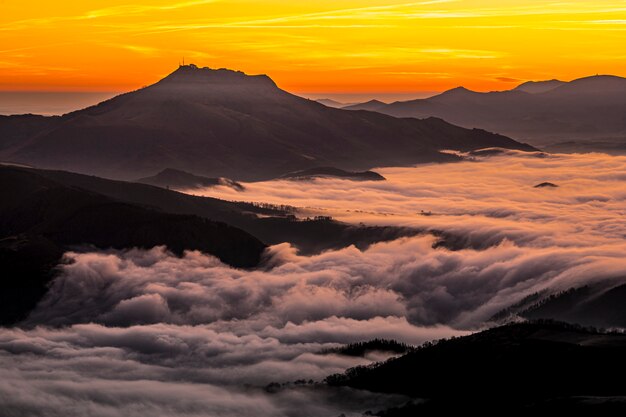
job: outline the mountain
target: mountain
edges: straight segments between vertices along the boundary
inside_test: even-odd
[[[514,89],[516,91],[521,91],[532,94],[543,93],[554,89],[567,83],[556,79],[551,80],[543,81],[531,81],[525,82],[521,84]]]
[[[368,353],[377,352],[382,352],[395,355],[406,353],[414,348],[412,346],[390,339],[380,339],[376,338],[368,341],[352,343],[335,348],[329,348],[321,351],[322,354],[333,354],[358,357],[365,357]]]
[[[236,267],[252,267],[257,265],[266,246],[256,236],[267,244],[292,243],[302,254],[312,254],[353,245],[363,250],[373,243],[392,240],[422,233],[418,229],[384,226],[360,226],[339,222],[329,218],[297,219],[295,207],[225,201],[208,197],[198,197],[146,184],[113,180],[63,171],[53,171],[0,165],[0,247],[0,268],[3,278],[0,282],[0,325],[13,323],[25,316],[45,293],[63,253],[68,250],[89,250],[95,246],[102,249],[139,247],[150,248],[156,245],[165,245],[176,254],[195,249],[211,254]]]
[[[64,250],[61,246],[41,236],[32,236],[20,235],[0,238],[0,266],[2,273],[2,280],[0,280],[0,326],[13,324],[25,318],[47,292],[48,285],[57,274],[56,268],[63,256]]]
[[[537,184],[533,187],[536,188],[556,188],[559,186],[555,184],[550,182],[543,182],[538,184]]]
[[[386,103],[382,102],[378,100],[374,99],[367,102],[351,105],[346,106],[341,108],[348,110],[360,110],[377,111],[377,110],[386,106]]]
[[[165,245],[179,255],[185,250],[198,250],[211,254],[234,266],[249,267],[257,265],[265,245],[247,233],[228,225],[189,214],[172,214],[119,200],[83,189],[67,186],[44,176],[33,170],[9,167],[0,167],[0,193],[3,197],[0,207],[0,238],[22,235],[41,236],[63,246],[92,245],[102,248],[123,248],[138,247],[149,248],[159,245]]]
[[[353,245],[360,249],[365,249],[372,243],[391,240],[420,233],[418,229],[386,226],[359,226],[324,218],[300,219],[296,217],[297,211],[296,207],[226,201],[208,197],[200,197],[146,184],[105,179],[93,176],[61,171],[26,169],[68,187],[80,189],[105,196],[115,200],[167,213],[183,215],[191,215],[229,224],[245,231],[271,245],[290,241],[302,254],[314,254],[330,249],[337,249]]]
[[[626,284],[609,286],[586,286],[572,289],[563,293],[554,295],[531,306],[519,313],[520,316],[532,319],[546,318],[601,327],[626,327],[626,309],[624,305],[626,294]]]
[[[361,172],[347,171],[331,167],[321,167],[315,168],[288,173],[280,177],[280,179],[284,179],[305,180],[315,178],[321,178],[325,177],[338,178],[360,181],[382,181],[386,179],[383,176],[373,171],[365,171]]]
[[[179,256],[186,250],[198,250],[216,256],[224,262],[237,267],[254,267],[259,263],[266,245],[248,233],[234,227],[194,215],[169,213],[122,201],[83,189],[66,185],[42,175],[34,170],[11,167],[0,167],[0,193],[3,197],[0,201],[0,269],[4,277],[0,282],[0,324],[9,323],[22,318],[46,292],[47,285],[54,275],[53,267],[61,260],[61,255],[67,250],[94,246],[102,249],[151,248],[158,245],[164,245]]]
[[[332,386],[344,386],[368,391],[405,395],[417,401],[408,403],[406,407],[377,414],[383,416],[448,415],[451,411],[467,413],[471,411],[481,412],[485,415],[502,415],[505,409],[507,415],[527,415],[527,410],[576,409],[582,398],[592,399],[591,404],[597,408],[620,405],[622,412],[626,407],[623,397],[626,393],[626,385],[619,382],[626,371],[626,364],[623,360],[626,350],[626,336],[622,333],[609,333],[562,323],[545,321],[534,321],[497,327],[467,336],[426,344],[400,357],[376,364],[352,368],[344,373],[330,376],[325,381]]]
[[[536,83],[525,83],[512,90],[499,92],[479,93],[460,87],[430,98],[392,103],[379,108],[375,111],[399,117],[438,117],[467,128],[479,128],[509,136],[549,150],[567,151],[586,150],[596,150],[618,153],[626,153],[626,78],[604,75],[600,75],[564,82],[555,80]]]
[[[184,171],[168,168],[152,176],[138,179],[136,182],[153,185],[165,188],[186,189],[209,187],[213,186],[222,185],[230,187],[239,191],[243,191],[244,187],[239,183],[226,178],[211,178],[195,175]]]
[[[10,151],[14,147],[19,147],[25,141],[41,132],[54,127],[59,123],[60,118],[55,116],[48,117],[36,115],[28,114],[26,115],[20,115],[8,116],[0,115],[0,154],[6,151]]]
[[[336,108],[340,108],[351,105],[353,103],[345,103],[339,102],[335,100],[329,99],[318,99],[314,101],[316,101],[328,107]]]
[[[331,354],[348,356],[365,357],[368,353],[375,352],[383,352],[395,355],[406,353],[414,348],[412,346],[390,339],[374,339],[364,342],[360,342],[352,343],[335,348],[324,349],[319,353],[326,354]]]
[[[0,153],[0,160],[29,164],[41,168],[62,169],[120,179],[133,179],[148,176],[167,168],[183,170],[209,177],[226,177],[238,180],[254,180],[274,178],[288,172],[320,166],[333,166],[348,170],[365,170],[375,166],[391,166],[457,160],[454,155],[438,152],[443,149],[470,150],[493,146],[526,150],[534,149],[506,137],[479,130],[462,129],[434,117],[426,120],[400,119],[377,113],[349,111],[330,108],[314,101],[301,98],[282,90],[266,75],[250,76],[240,72],[223,69],[216,70],[188,65],[182,66],[156,84],[119,96],[95,106],[59,117],[39,119],[20,118],[18,123],[11,117],[0,119],[0,130],[6,133]]]
[[[547,295],[539,294],[533,294],[520,302],[496,314],[492,319],[497,322],[520,318],[531,319],[549,319],[597,327],[614,328],[626,328],[626,308],[623,302],[626,296],[626,285],[621,281],[617,282],[604,282],[572,288],[565,291]]]

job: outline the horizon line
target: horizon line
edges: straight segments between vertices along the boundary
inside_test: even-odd
[[[474,92],[483,93],[509,91],[525,83],[535,82],[559,81],[568,83],[576,80],[598,76],[610,76],[622,78],[626,78],[625,76],[615,74],[598,72],[598,73],[581,76],[569,77],[549,77],[542,79],[523,79],[504,77],[498,81],[509,83],[511,87],[502,89],[474,88],[466,87],[461,80],[453,86],[440,89],[420,90],[344,90],[320,89],[314,90],[283,88],[277,83],[278,87],[296,95],[308,95],[312,96],[333,95],[407,95],[415,94],[422,96],[426,94],[435,95],[457,88],[461,87]],[[43,94],[52,93],[79,93],[95,94],[102,93],[106,94],[115,93],[120,94],[137,90],[151,85],[169,76],[173,72],[169,72],[156,81],[136,86],[115,87],[109,88],[86,89],[74,86],[46,88],[41,89],[37,88],[6,89],[0,88],[0,93],[39,93]],[[265,75],[277,82],[271,75],[265,72],[255,73],[224,67],[214,68],[193,63],[182,64],[179,62],[175,69],[186,67],[191,68],[217,70],[226,70],[236,72],[241,72],[249,76]]]

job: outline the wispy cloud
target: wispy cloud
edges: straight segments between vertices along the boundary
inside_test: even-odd
[[[190,23],[158,26],[148,33],[155,33],[172,31],[197,30],[220,28],[263,29],[285,29],[336,28],[344,29],[357,28],[389,28],[397,25],[388,19],[406,17],[411,9],[446,3],[454,3],[458,0],[434,0],[432,1],[414,2],[388,5],[335,9],[327,11],[280,16],[258,19],[253,19],[234,21],[224,21],[204,23]],[[386,19],[385,23],[374,23],[370,21]],[[328,23],[342,20],[346,23]]]
[[[496,76],[485,77],[496,59],[499,65],[516,65],[515,77],[523,78],[545,72],[545,63],[539,62],[555,50],[562,54],[579,54],[571,60],[558,62],[559,73],[578,72],[575,61],[596,69],[588,57],[595,53],[608,55],[619,49],[624,42],[621,37],[626,31],[626,4],[622,1],[601,0],[539,1],[512,0],[507,2],[456,0],[415,1],[407,0],[344,0],[333,2],[300,2],[282,7],[285,1],[243,0],[133,0],[109,4],[100,0],[81,4],[60,4],[54,13],[36,15],[23,12],[0,15],[0,61],[43,66],[43,61],[52,66],[64,66],[69,54],[94,84],[103,83],[110,89],[111,69],[93,70],[90,54],[115,55],[121,49],[134,52],[123,56],[139,66],[142,58],[151,57],[150,65],[142,68],[153,77],[164,73],[171,62],[181,55],[179,48],[197,52],[195,58],[246,70],[275,73],[284,89],[326,91],[333,88],[367,88],[401,90],[399,83],[409,82],[412,75],[424,90],[433,91],[450,87],[439,73],[452,72],[458,80],[455,84],[473,85],[479,89],[498,88]],[[116,89],[142,85],[138,72],[116,81]],[[529,49],[526,34],[542,37],[546,41]],[[27,49],[33,52],[31,58],[18,58],[17,54]],[[592,50],[570,50],[573,45],[591,45]],[[116,66],[119,61],[108,55],[107,61]],[[326,73],[324,80],[317,76],[318,71]],[[364,87],[367,82],[377,83],[375,87]],[[24,78],[24,82],[35,82],[34,77]],[[34,38],[48,43],[35,44]],[[617,72],[614,66],[604,70]],[[12,73],[7,69],[2,76]]]
[[[592,24],[609,25],[626,25],[626,19],[608,19],[604,20],[594,20],[588,22]]]
[[[122,15],[137,14],[147,13],[157,11],[168,11],[204,5],[218,2],[219,0],[198,0],[194,1],[188,1],[164,5],[141,5],[137,4],[133,5],[124,5],[92,10],[80,17],[90,19]]]
[[[44,18],[26,19],[9,22],[3,22],[0,27],[0,31],[12,31],[28,29],[35,27],[48,26],[66,22],[77,21],[118,16],[136,15],[154,12],[170,11],[215,3],[222,0],[197,0],[177,3],[166,5],[124,5],[92,10],[78,15],[58,16],[53,16]]]
[[[446,58],[467,59],[494,59],[499,58],[505,55],[504,53],[495,51],[485,50],[462,49],[442,48],[427,48],[417,50],[423,54],[430,54]]]
[[[111,46],[120,48],[128,50],[137,53],[148,56],[158,56],[161,51],[157,48],[145,46],[129,44],[113,44],[109,46]]]

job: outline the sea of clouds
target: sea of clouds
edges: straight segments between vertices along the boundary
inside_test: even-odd
[[[375,338],[390,338],[413,344],[479,330],[495,313],[538,291],[558,291],[593,282],[626,282],[626,158],[598,154],[576,155],[506,153],[456,163],[380,169],[387,182],[357,182],[335,179],[317,179],[310,181],[275,181],[247,184],[244,193],[222,186],[201,190],[202,194],[226,199],[267,202],[305,207],[303,214],[326,214],[347,222],[412,227],[454,235],[463,249],[452,250],[437,245],[438,238],[427,233],[373,245],[363,251],[350,247],[305,257],[287,242],[267,249],[263,267],[252,271],[232,269],[212,257],[194,251],[177,258],[164,248],[68,254],[45,299],[20,326],[0,330],[0,404],[6,416],[57,415],[125,416],[146,415],[191,416],[319,416],[358,415],[368,409],[378,409],[403,399],[368,395],[348,390],[338,393],[316,385],[291,385],[270,393],[262,388],[270,382],[313,380],[385,357],[375,353],[363,358],[320,353],[328,347]],[[544,180],[559,185],[555,188],[534,188]]]

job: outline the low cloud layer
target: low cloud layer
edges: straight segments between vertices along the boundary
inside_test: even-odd
[[[50,415],[138,416],[143,415],[220,415],[297,416],[305,408],[311,416],[355,415],[401,399],[362,396],[352,391],[338,395],[318,386],[291,386],[271,395],[260,388],[272,381],[320,380],[329,374],[385,357],[374,353],[365,359],[319,354],[324,348],[381,337],[414,344],[477,330],[494,314],[534,292],[562,290],[592,282],[626,282],[626,175],[626,158],[597,155],[544,156],[510,153],[461,163],[380,170],[387,182],[355,182],[329,179],[301,182],[247,184],[244,194],[225,188],[209,189],[211,195],[235,200],[266,201],[309,207],[310,214],[327,213],[346,221],[412,226],[446,232],[463,242],[466,249],[452,251],[435,245],[437,238],[425,235],[372,245],[364,252],[352,247],[304,257],[287,243],[268,248],[265,268],[254,271],[235,270],[206,255],[193,251],[178,259],[164,249],[70,253],[48,295],[24,323],[16,328],[0,330],[0,404],[9,416]],[[547,189],[532,187],[544,180],[560,186]]]
[[[522,247],[507,241],[483,250],[450,251],[444,248],[432,248],[437,239],[428,235],[375,244],[363,252],[353,247],[312,256],[300,256],[287,244],[271,247],[267,255],[274,267],[268,270],[246,271],[233,269],[206,255],[191,251],[181,258],[175,257],[161,247],[146,251],[135,250],[119,253],[70,253],[66,255],[70,262],[53,284],[47,296],[24,324],[33,326],[39,324],[58,326],[89,322],[112,326],[125,326],[162,323],[185,325],[224,323],[246,323],[256,334],[270,327],[283,328],[289,324],[300,325],[336,318],[365,321],[383,317],[399,317],[416,326],[449,326],[459,329],[473,329],[479,327],[494,314],[530,294],[548,289],[561,290],[591,282],[622,279],[626,270],[626,260],[623,255],[626,245],[591,248]],[[400,337],[403,341],[416,342],[408,337]]]
[[[317,179],[313,181],[275,181],[246,184],[246,192],[237,192],[226,187],[216,187],[193,193],[233,200],[258,201],[287,204],[304,208],[312,213],[324,213],[345,221],[408,226],[449,231],[465,237],[478,244],[484,242],[498,242],[505,238],[523,246],[596,246],[602,244],[621,243],[626,235],[626,225],[623,220],[626,213],[626,158],[599,154],[550,155],[506,150],[504,154],[451,164],[427,164],[415,167],[377,169],[388,181],[363,182],[335,179]],[[548,181],[557,184],[558,188],[533,188],[538,184]],[[433,214],[423,217],[422,212]]]

